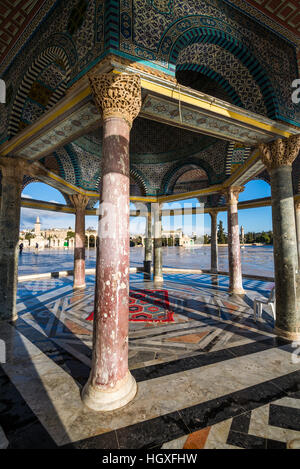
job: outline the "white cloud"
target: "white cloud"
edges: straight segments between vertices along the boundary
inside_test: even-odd
[[[74,226],[75,219],[74,215],[70,214],[60,213],[49,211],[27,208],[21,208],[21,221],[20,225],[21,229],[27,228],[32,229],[38,215],[40,217],[41,227],[43,229],[48,229],[53,227],[60,228],[66,228]]]

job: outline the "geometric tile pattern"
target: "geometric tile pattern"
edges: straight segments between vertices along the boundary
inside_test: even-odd
[[[29,2],[25,0],[17,1],[1,0],[0,11],[0,63],[13,45],[31,20],[37,12],[42,6],[45,0],[33,0]]]
[[[94,276],[87,276],[87,288],[82,291],[72,291],[72,278],[66,278],[20,283],[18,293],[19,318],[14,326],[3,321],[0,325],[0,334],[7,344],[7,359],[0,369],[0,384],[5,406],[0,407],[0,425],[10,448],[93,448],[97,449],[222,448],[282,448],[299,436],[299,400],[300,364],[291,360],[293,347],[276,339],[273,333],[274,324],[270,311],[264,309],[262,318],[256,324],[253,319],[253,298],[260,296],[268,296],[272,283],[244,279],[245,296],[240,297],[228,296],[229,279],[220,275],[166,274],[162,288],[167,291],[171,309],[174,313],[174,323],[129,323],[129,367],[138,384],[138,393],[128,406],[110,413],[96,413],[84,407],[80,397],[81,390],[89,376],[91,357],[91,322],[86,320],[88,303],[93,301]],[[156,289],[151,281],[144,281],[143,274],[132,274],[131,279],[131,290]]]
[[[256,409],[197,431],[166,443],[161,447],[164,449],[286,449],[289,442],[298,439],[300,444],[300,391],[291,394],[287,397],[274,401],[270,404],[259,407]]]
[[[227,82],[237,94],[240,98],[242,102],[241,106],[251,111],[259,114],[266,115],[266,108],[264,104],[261,90],[246,67],[232,54],[221,47],[214,44],[192,44],[181,51],[179,55],[177,63],[181,66],[176,69],[181,70],[184,64],[189,66],[188,70],[195,70],[196,66],[205,64],[206,72],[202,71],[214,79],[215,74],[218,74],[223,84]]]
[[[253,340],[252,335],[257,341],[272,337],[273,320],[266,310],[263,315],[264,323],[258,324],[253,323],[253,297],[266,296],[274,284],[247,280],[247,298],[233,300],[227,293],[228,277],[220,277],[213,280],[218,283],[212,284],[212,277],[208,275],[168,274],[162,291],[155,289],[151,292],[132,279],[131,292],[131,303],[138,297],[141,304],[140,291],[145,295],[142,299],[145,304],[140,306],[135,304],[131,305],[130,312],[131,321],[129,325],[130,330],[129,345],[129,363],[131,367],[137,368],[153,363],[178,359],[197,353],[220,350],[235,345],[241,345]],[[94,299],[94,276],[88,276],[86,291],[73,291],[69,278],[22,283],[17,306],[20,316],[24,322],[55,342],[85,364],[90,365],[92,338],[92,315]],[[152,318],[150,322],[140,317],[135,318],[136,306],[148,313]],[[173,311],[173,322],[166,322],[165,311]],[[159,309],[158,313],[151,311],[153,306]],[[136,278],[141,282],[141,275],[136,274]]]

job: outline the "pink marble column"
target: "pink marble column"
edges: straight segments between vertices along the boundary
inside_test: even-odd
[[[134,398],[137,390],[136,382],[128,370],[128,328],[129,306],[129,201],[129,138],[132,121],[139,112],[141,100],[140,78],[134,75],[123,75],[105,74],[89,78],[91,86],[97,104],[103,114],[103,139],[99,231],[99,244],[97,252],[93,350],[92,367],[89,379],[83,391],[82,399],[86,406],[97,411],[108,411],[122,407]]]
[[[239,193],[244,189],[241,187],[230,187],[226,190],[225,194],[227,201],[228,229],[228,247],[229,269],[229,275],[230,279],[229,290],[230,294],[243,294],[245,293],[243,288],[242,279],[241,256],[240,251],[239,225],[238,220],[238,208],[237,208]]]
[[[80,194],[75,194],[70,197],[74,206],[76,210],[75,215],[75,238],[74,261],[74,278],[73,287],[76,289],[85,287],[85,209],[89,199],[85,196]]]

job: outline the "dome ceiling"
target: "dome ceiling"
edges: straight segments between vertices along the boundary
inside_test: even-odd
[[[202,150],[210,146],[218,141],[218,139],[164,124],[148,120],[141,118],[137,118],[133,124],[130,137],[130,157],[132,163],[161,163],[180,159]],[[102,129],[90,133],[85,136],[78,139],[75,143],[85,150],[96,154],[101,155]]]

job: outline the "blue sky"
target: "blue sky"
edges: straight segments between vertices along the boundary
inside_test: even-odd
[[[62,228],[74,227],[75,219],[74,215],[23,208],[21,210],[21,228],[32,228],[38,215],[41,221],[42,229],[57,227]],[[267,231],[272,229],[272,222],[271,207],[263,207],[265,208],[248,209],[239,211],[239,224],[244,226],[245,232],[252,231],[257,232],[262,230]],[[50,201],[65,204],[65,200],[59,191],[43,183],[30,183],[23,191],[22,196],[24,197],[46,201]],[[259,180],[254,180],[245,185],[245,190],[240,195],[239,201],[247,200],[251,200],[263,197],[267,197],[271,195],[270,187],[266,182]],[[210,233],[210,216],[206,214],[204,215],[190,216],[186,216],[184,223],[185,232],[190,233],[193,231]],[[140,233],[144,231],[145,227],[144,219],[136,219],[132,218],[130,226],[131,233]],[[168,205],[166,203],[163,208],[173,208],[182,206],[183,202],[188,207],[194,205],[198,202],[195,198],[188,201],[172,203]],[[97,217],[93,216],[86,216],[86,227],[97,227]],[[172,229],[181,228],[183,224],[182,217],[175,217]],[[227,228],[227,216],[225,211],[218,214],[218,221],[222,219],[226,232]],[[170,229],[167,220],[163,219],[163,228]]]

